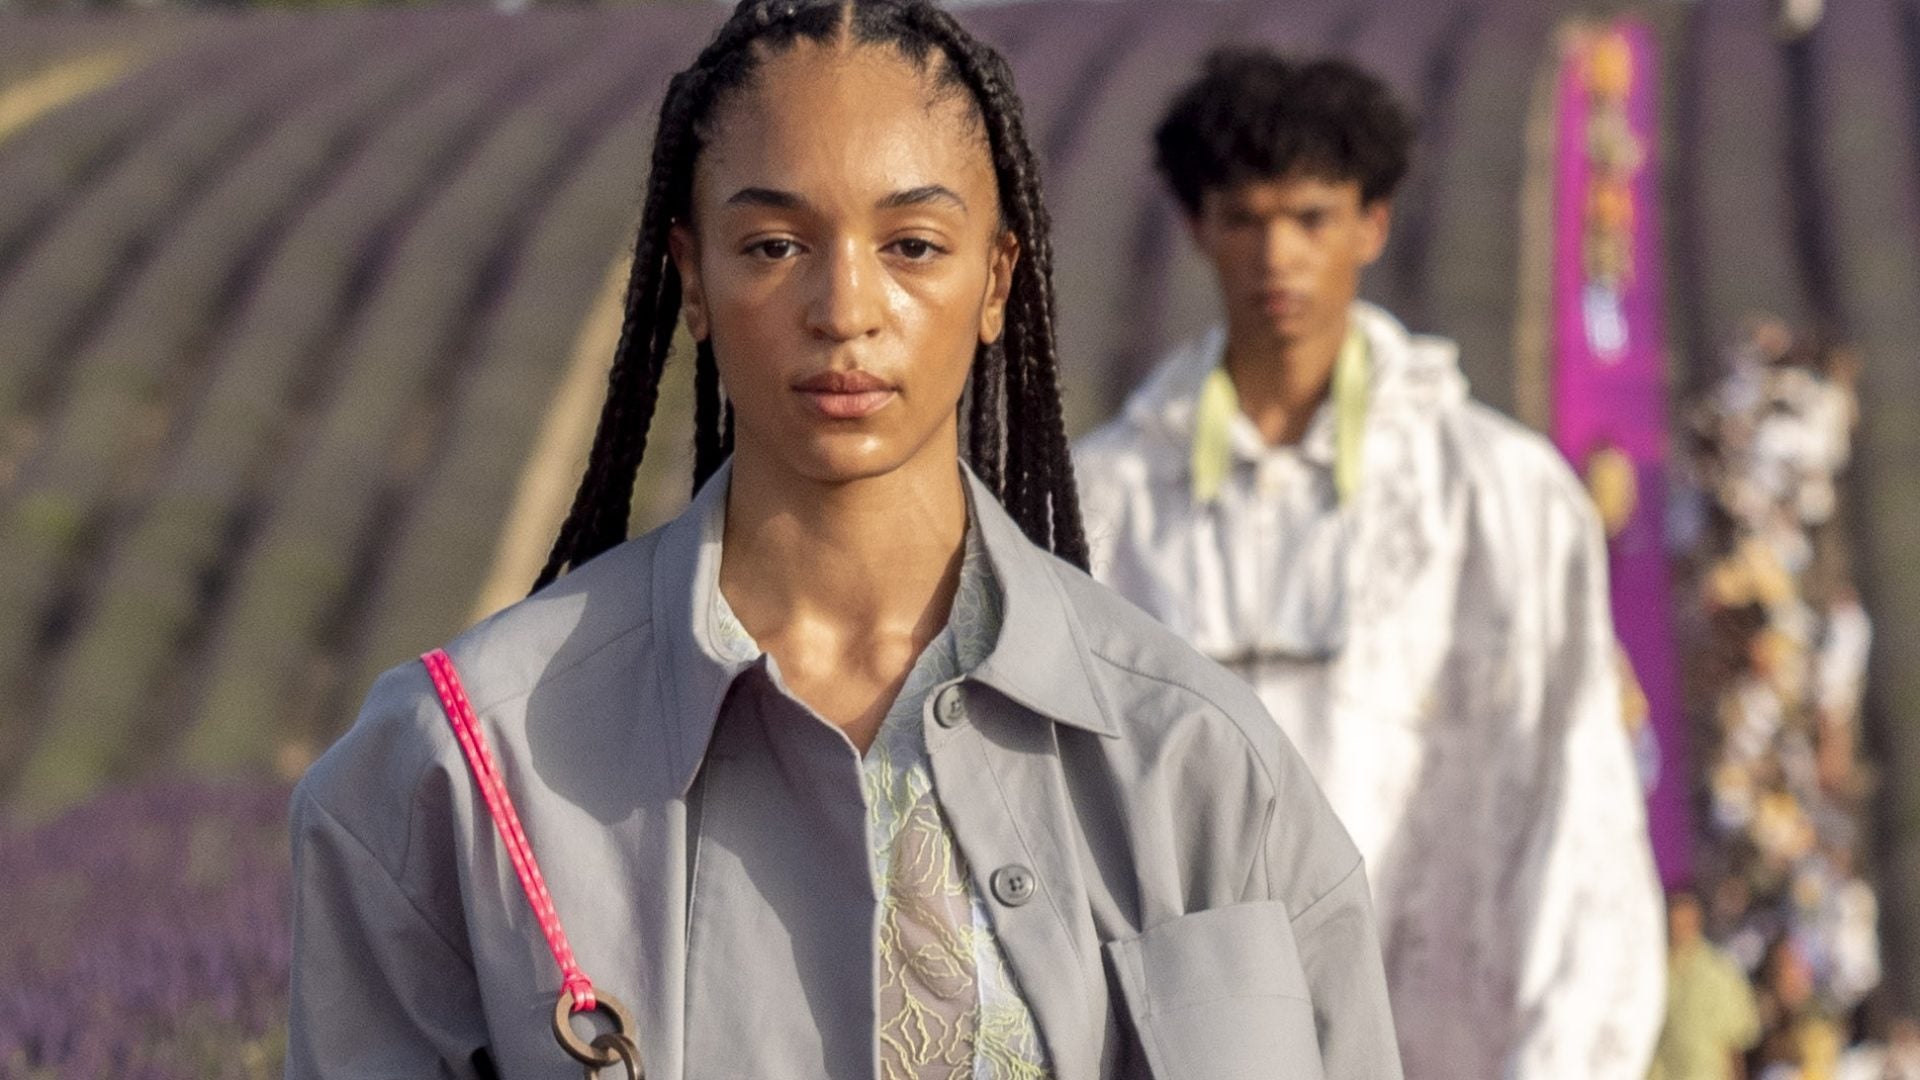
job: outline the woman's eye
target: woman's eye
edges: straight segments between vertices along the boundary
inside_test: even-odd
[[[899,254],[911,261],[925,261],[942,252],[942,248],[928,240],[919,238],[904,238],[895,242],[892,246]]]

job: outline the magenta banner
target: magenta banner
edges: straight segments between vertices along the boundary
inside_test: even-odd
[[[1689,875],[1690,836],[1684,732],[1664,531],[1668,446],[1666,359],[1658,222],[1656,60],[1653,36],[1644,22],[1625,20],[1577,32],[1568,42],[1557,91],[1554,216],[1554,343],[1552,373],[1552,438],[1592,489],[1609,536],[1612,606],[1625,661],[1640,690],[1623,708],[1623,721],[1633,733],[1648,789],[1649,824],[1662,881],[1675,886]]]

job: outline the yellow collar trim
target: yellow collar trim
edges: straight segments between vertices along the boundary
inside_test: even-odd
[[[1364,332],[1356,321],[1351,325],[1336,360],[1331,387],[1335,425],[1335,488],[1342,506],[1358,491],[1371,370],[1368,343]],[[1195,405],[1191,458],[1192,495],[1197,502],[1213,502],[1223,486],[1232,464],[1232,426],[1241,412],[1236,389],[1224,366],[1216,366],[1204,381]]]

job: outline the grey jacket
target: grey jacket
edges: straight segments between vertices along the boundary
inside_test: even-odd
[[[1294,751],[1247,688],[1115,595],[1033,546],[976,481],[977,526],[1005,599],[1000,641],[980,667],[928,699],[927,745],[938,796],[1060,1079],[1389,1078],[1401,1075],[1361,859]],[[707,520],[728,486],[722,473],[681,518],[611,551],[448,646],[504,772],[580,965],[599,987],[632,1006],[650,1080],[874,1077],[874,898],[861,800],[828,797],[853,752],[839,732],[796,713],[761,668],[724,663],[703,629],[721,551]],[[314,766],[294,795],[295,951],[287,1077],[363,1080],[474,1076],[480,1050],[507,1080],[580,1076],[549,1033],[560,979],[421,665],[413,662],[382,675],[352,730]]]

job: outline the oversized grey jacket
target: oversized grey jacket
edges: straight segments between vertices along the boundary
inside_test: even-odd
[[[976,480],[976,523],[1005,600],[1000,640],[980,667],[928,699],[927,746],[939,802],[980,890],[1058,1077],[1177,1080],[1236,1078],[1398,1078],[1400,1069],[1361,859],[1295,752],[1248,688],[1085,575],[1034,547]],[[762,668],[724,663],[703,630],[720,554],[719,536],[701,525],[728,486],[723,472],[675,522],[616,548],[448,646],[502,768],[582,969],[635,1012],[639,1043],[651,1080],[867,1079],[875,1076],[873,918],[864,809],[824,798],[854,751],[839,732],[793,709]],[[560,979],[421,665],[405,664],[379,679],[353,729],[316,764],[294,794],[295,921],[288,1080],[474,1077],[480,1052],[508,1080],[580,1076],[549,1031]]]

